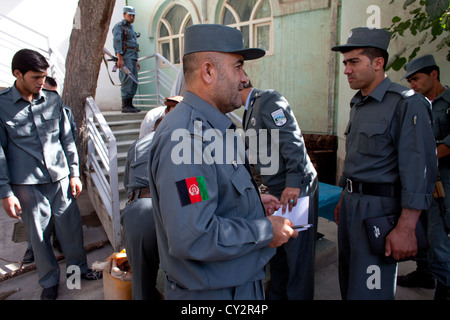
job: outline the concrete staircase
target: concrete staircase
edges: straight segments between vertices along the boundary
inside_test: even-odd
[[[123,181],[126,159],[128,150],[131,144],[139,138],[140,126],[147,112],[146,110],[139,113],[122,113],[119,111],[104,111],[102,113],[116,138],[117,148],[118,170],[119,188],[120,209],[123,209],[128,199],[124,188]]]

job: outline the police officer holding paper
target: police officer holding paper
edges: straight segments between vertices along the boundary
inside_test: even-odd
[[[393,299],[395,290],[396,263],[386,263],[386,256],[391,256],[397,261],[417,254],[417,242],[415,234],[416,225],[422,210],[427,210],[432,202],[432,195],[437,175],[436,149],[433,143],[434,137],[430,122],[430,113],[428,105],[423,97],[404,87],[394,83],[384,74],[388,56],[387,52],[391,34],[383,29],[356,28],[351,30],[346,44],[333,47],[332,50],[343,53],[344,72],[351,88],[358,91],[351,101],[350,119],[346,130],[346,155],[340,185],[345,188],[335,211],[335,218],[338,225],[339,271],[340,286],[343,299]],[[370,250],[368,236],[364,226],[364,220],[368,218],[391,215],[398,215],[398,222],[393,230],[387,235],[384,256],[373,255]]]
[[[301,232],[298,237],[279,247],[276,254],[270,263],[270,286],[268,298],[274,300],[287,299],[310,300],[314,299],[314,273],[315,247],[318,218],[318,186],[317,173],[308,155],[300,128],[287,100],[278,92],[274,90],[261,90],[254,88],[250,81],[244,86],[242,103],[245,107],[243,122],[246,139],[252,139],[257,138],[257,150],[253,151],[250,142],[247,143],[251,155],[257,159],[252,159],[256,170],[261,176],[262,182],[268,189],[269,194],[279,198],[284,210],[291,210],[297,203],[299,197],[309,196],[308,223],[314,226]],[[271,154],[276,163],[265,163],[265,154],[279,152],[276,158]],[[267,144],[263,141],[267,137]]]
[[[274,254],[277,247],[298,235],[290,220],[277,216],[266,217],[264,207],[247,161],[239,161],[239,151],[236,143],[225,143],[241,139],[235,132],[235,126],[225,114],[241,106],[243,84],[249,81],[243,70],[244,60],[258,59],[265,54],[265,50],[254,48],[244,49],[242,33],[236,29],[220,25],[201,24],[186,28],[183,64],[187,91],[178,106],[164,118],[155,134],[150,152],[149,182],[152,196],[158,246],[162,268],[166,274],[165,299],[264,299],[263,281],[265,277],[265,266]],[[189,154],[180,154],[179,144],[187,146],[183,151],[194,150]],[[207,136],[214,135],[212,140]]]

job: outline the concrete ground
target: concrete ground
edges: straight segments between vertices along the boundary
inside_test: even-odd
[[[19,262],[22,258],[27,246],[27,242],[13,243],[12,238],[14,224],[18,221],[8,217],[1,207],[0,212],[0,300],[40,300],[41,288],[38,283],[38,275],[33,264],[25,265],[26,269],[32,270],[4,280],[9,275],[20,266]],[[336,235],[337,229],[335,223],[319,217],[318,231],[325,236],[318,241],[316,258],[315,295],[315,300],[341,300],[338,281],[336,250]],[[92,249],[87,255],[89,267],[96,261],[104,261],[113,251],[111,245],[107,242],[107,238],[85,193],[78,200],[82,215],[85,240],[85,247]],[[81,280],[81,289],[68,289],[64,272],[65,262],[61,259],[60,264],[62,272],[58,295],[58,300],[104,300],[103,280],[93,281]],[[415,288],[407,288],[397,287],[396,300],[433,300],[434,290]],[[405,274],[415,270],[415,262],[404,262],[399,264],[399,274]],[[163,277],[161,273],[158,282],[161,287]],[[55,251],[56,256],[60,255]]]

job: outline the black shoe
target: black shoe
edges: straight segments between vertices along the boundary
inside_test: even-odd
[[[121,112],[124,113],[136,113],[141,112],[141,110],[136,108],[133,108],[128,106],[124,108],[123,107]]]
[[[425,272],[414,271],[404,276],[398,276],[397,279],[397,283],[399,286],[406,287],[419,287],[427,289],[434,289],[436,285],[435,284],[435,280],[431,273]]]
[[[450,300],[450,286],[446,286],[441,283],[438,280],[435,292],[434,300]]]
[[[97,280],[102,279],[102,271],[98,271],[90,269],[88,269],[87,273],[80,274],[82,279],[91,280]]]
[[[33,262],[34,260],[34,254],[32,250],[28,249],[27,249],[23,257],[22,261],[24,264],[28,264]]]
[[[42,291],[41,296],[41,300],[55,300],[57,296],[58,289],[58,285],[56,285],[48,288],[44,288]]]

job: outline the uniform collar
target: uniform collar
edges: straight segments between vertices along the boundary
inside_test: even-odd
[[[446,86],[445,85],[446,89],[444,92],[443,92],[433,100],[433,102],[439,99],[443,99],[444,100],[448,103],[450,104],[450,88]]]
[[[194,113],[192,121],[200,121],[205,120],[214,128],[219,130],[224,134],[228,128],[233,124],[230,118],[222,113],[213,106],[208,103],[193,93],[187,91],[184,96],[182,103],[186,103],[203,116],[202,118],[197,118]]]
[[[357,104],[367,100],[370,97],[374,99],[379,102],[381,102],[384,96],[388,90],[392,83],[392,82],[389,77],[385,77],[385,79],[367,96],[363,96],[360,89],[351,100],[351,105]]]
[[[16,87],[16,83],[14,83],[14,84],[11,88],[12,99],[14,104],[15,104],[20,100],[26,101],[29,102],[29,101],[23,98],[21,94]],[[36,103],[43,99],[45,100],[45,96],[41,90],[38,95],[31,103]]]
[[[248,110],[249,104],[252,97],[253,91],[254,93],[255,88],[252,88],[252,89],[247,97],[245,105],[245,110]]]

